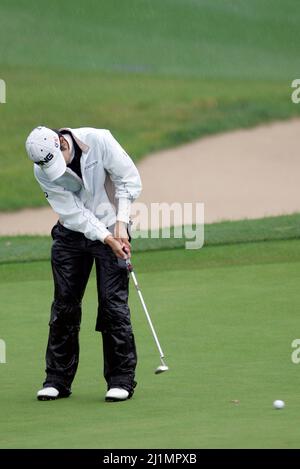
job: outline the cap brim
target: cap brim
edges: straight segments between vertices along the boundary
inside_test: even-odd
[[[42,167],[43,172],[44,172],[50,181],[53,182],[64,174],[66,170],[66,164],[65,160],[61,151],[58,151],[52,161],[52,164],[47,166],[46,165]]]

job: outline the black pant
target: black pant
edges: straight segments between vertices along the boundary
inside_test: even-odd
[[[79,334],[81,319],[81,303],[94,260],[95,259],[98,296],[98,313],[96,325],[96,330],[102,332],[104,361],[104,374],[108,387],[121,387],[125,389],[132,395],[135,384],[134,378],[137,360],[135,344],[130,318],[130,311],[128,305],[128,293],[129,275],[125,261],[117,259],[109,246],[97,241],[90,241],[81,233],[70,230],[57,223],[53,228],[51,233],[53,240],[51,261],[55,288],[54,297],[51,310],[49,338],[46,355],[46,370],[47,376],[43,386],[47,387],[52,386],[58,389],[62,395],[69,395],[71,391],[71,385],[78,367],[79,355]]]

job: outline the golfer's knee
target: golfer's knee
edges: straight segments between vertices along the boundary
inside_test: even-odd
[[[49,325],[59,325],[80,326],[81,318],[81,303],[75,302],[70,302],[66,299],[57,299],[52,302],[50,321]]]
[[[100,294],[99,301],[102,308],[112,309],[115,308],[122,308],[123,306],[128,304],[128,284],[122,286],[122,281],[120,281],[117,289],[103,289]]]
[[[132,332],[132,328],[130,316],[130,311],[128,306],[116,307],[116,305],[111,308],[102,306],[98,308],[98,313],[97,317],[96,328],[97,331],[108,331],[112,332],[123,331],[127,334]]]

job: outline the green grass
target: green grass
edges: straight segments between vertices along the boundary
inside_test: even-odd
[[[57,0],[52,0],[50,9],[48,0],[1,0],[1,55],[3,64],[45,67],[49,66],[76,69],[84,69],[154,73],[178,75],[229,78],[246,78],[254,76],[265,79],[284,78],[297,72],[297,62],[293,62],[294,58],[298,59],[298,45],[296,41],[299,37],[298,25],[299,5],[293,0],[286,0],[283,8],[281,0],[253,0],[249,3],[239,0],[217,0],[212,4],[210,0],[131,0],[127,2],[120,0],[87,0],[84,4],[78,0],[61,2]],[[37,21],[47,6],[47,15],[43,15],[43,22]],[[15,43],[10,42],[11,35],[15,35]],[[278,67],[278,62],[285,65],[285,69]]]
[[[242,243],[272,240],[295,239],[300,238],[300,214],[291,215],[252,220],[229,221],[204,225],[205,246]],[[51,242],[51,238],[44,236],[16,236],[14,237],[0,237],[0,263],[21,262],[45,260],[50,259]],[[183,248],[190,235],[189,232],[184,231],[187,227],[183,227],[182,232],[189,236],[179,238],[174,237],[174,228],[170,230],[170,237],[163,238],[161,234],[168,235],[167,230],[160,231],[158,238],[151,238],[149,233],[149,238],[137,238],[132,240],[133,253],[144,251],[179,248]],[[200,226],[196,228],[200,231]],[[188,227],[194,229],[196,227]]]
[[[148,152],[205,135],[278,119],[299,116],[300,107],[291,103],[291,81],[298,76],[299,64],[298,44],[299,38],[298,18],[300,13],[300,5],[293,0],[287,0],[284,5],[278,0],[227,1],[193,0],[133,0],[126,2],[122,0],[51,1],[51,9],[47,0],[3,0],[1,4],[0,27],[0,77],[7,82],[7,104],[0,106],[0,164],[1,170],[0,211],[47,204],[32,176],[32,168],[24,153],[24,141],[31,128],[41,123],[50,126],[91,126],[109,128],[136,160]],[[46,9],[47,13],[40,22],[41,15]]]
[[[198,251],[174,250],[138,253],[135,258],[140,284],[162,341],[170,369],[168,374],[157,376],[153,373],[158,361],[152,338],[134,291],[130,301],[139,354],[137,374],[138,386],[133,399],[124,403],[109,405],[103,399],[105,384],[101,376],[101,348],[99,335],[93,332],[96,314],[96,300],[95,277],[91,278],[85,297],[81,342],[81,360],[71,399],[45,403],[37,402],[34,397],[43,377],[44,364],[43,358],[47,335],[47,324],[52,291],[52,284],[49,262],[0,264],[0,292],[2,311],[0,336],[7,342],[7,364],[0,365],[0,447],[5,448],[252,448],[299,448],[300,431],[297,424],[300,416],[299,369],[291,361],[291,341],[298,337],[299,323],[300,239],[229,245],[210,246]],[[286,408],[281,411],[272,410],[273,399],[286,400]],[[231,403],[235,399],[241,401],[238,405]]]

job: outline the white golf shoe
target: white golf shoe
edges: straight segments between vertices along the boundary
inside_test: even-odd
[[[52,387],[47,387],[38,391],[37,395],[37,399],[43,401],[50,400],[54,400],[58,398],[59,396],[59,392],[56,388]]]
[[[106,401],[109,402],[123,401],[128,399],[129,397],[129,393],[127,390],[120,388],[112,388],[107,391],[105,398]]]

